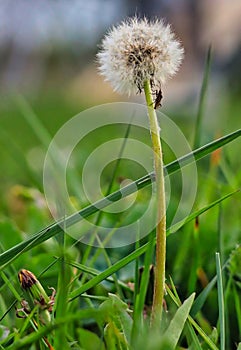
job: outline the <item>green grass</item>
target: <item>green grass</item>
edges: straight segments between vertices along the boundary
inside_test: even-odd
[[[105,247],[105,239],[99,247],[88,246],[66,234],[65,230],[78,222],[84,234],[85,227],[83,218],[92,222],[116,228],[126,221],[125,211],[117,215],[103,211],[110,203],[138,193],[135,203],[127,213],[133,219],[138,218],[150,193],[150,186],[155,181],[153,173],[147,174],[141,168],[128,166],[122,159],[110,165],[102,176],[103,191],[108,197],[91,204],[78,191],[77,185],[82,173],[83,164],[78,152],[70,176],[70,186],[79,211],[54,223],[45,204],[40,172],[34,169],[25,154],[34,146],[46,150],[54,132],[66,121],[67,116],[78,113],[60,101],[59,109],[62,113],[61,120],[48,122],[52,100],[44,107],[43,100],[32,108],[24,98],[14,98],[12,118],[21,118],[23,133],[30,136],[25,139],[14,130],[14,122],[4,119],[4,128],[0,132],[0,142],[6,151],[2,159],[1,185],[4,195],[1,200],[0,230],[1,234],[0,251],[0,349],[51,349],[50,343],[55,349],[115,350],[156,349],[237,349],[240,341],[241,327],[241,290],[240,213],[240,191],[241,176],[239,155],[241,130],[236,127],[234,110],[238,110],[237,106],[230,105],[231,129],[221,127],[224,116],[220,115],[219,124],[222,136],[216,137],[216,130],[205,128],[205,102],[208,97],[208,82],[210,78],[210,54],[209,50],[200,97],[197,120],[193,124],[195,150],[176,160],[167,149],[165,171],[175,179],[172,190],[171,204],[166,215],[172,216],[178,197],[178,181],[181,170],[196,161],[199,179],[196,200],[191,212],[176,223],[170,223],[167,230],[167,258],[166,293],[162,325],[159,330],[149,328],[149,320],[151,308],[155,238],[153,232],[147,232],[146,238],[138,239],[140,233],[136,231],[137,241],[131,245],[118,248]],[[39,278],[47,293],[51,295],[50,287],[55,287],[57,294],[50,324],[44,324],[35,308],[24,318],[17,318],[15,308],[21,308],[20,302],[24,295],[18,280],[18,271],[23,268],[30,270]],[[134,136],[149,144],[149,135],[132,128],[131,123],[124,127],[102,130],[99,135],[101,141],[114,137],[130,138]],[[135,177],[135,182],[119,189],[118,177]],[[93,137],[86,141],[86,152],[98,146],[97,138]],[[125,147],[124,141],[118,153],[120,159]]]

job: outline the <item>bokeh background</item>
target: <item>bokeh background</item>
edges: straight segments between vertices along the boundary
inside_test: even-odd
[[[0,246],[6,250],[53,221],[44,201],[42,178],[43,164],[48,145],[53,136],[64,123],[83,110],[100,104],[121,101],[144,103],[144,96],[138,95],[130,97],[117,95],[98,73],[96,55],[100,42],[109,27],[120,22],[130,15],[145,16],[150,19],[161,18],[171,23],[185,50],[185,58],[180,71],[163,89],[164,97],[162,111],[174,120],[193,148],[199,97],[208,47],[212,45],[212,62],[208,88],[201,128],[201,145],[240,128],[241,120],[241,98],[240,71],[241,49],[240,34],[241,2],[237,0],[201,0],[49,0],[0,0],[0,214]],[[171,275],[183,300],[192,292],[202,290],[216,273],[214,253],[220,250],[223,262],[227,260],[231,251],[241,239],[240,193],[223,203],[222,210],[216,207],[200,217],[200,232],[196,232],[192,222],[182,233],[168,237],[167,262],[167,275]],[[198,162],[198,189],[195,210],[240,187],[241,179],[241,140],[237,139],[219,152]],[[119,136],[116,129],[96,133],[87,143],[82,143],[70,163],[70,168],[77,173],[77,186],[73,180],[73,200],[78,208],[85,207],[88,203],[78,194],[84,157],[102,142],[107,142],[110,137]],[[53,259],[49,251],[54,241],[50,240],[42,245],[16,261],[18,269],[29,264],[30,257],[32,270],[39,275]],[[125,160],[120,168],[112,190],[119,188],[121,181],[126,178],[136,179],[144,175],[143,170]],[[218,316],[217,296],[214,291],[204,309],[204,313],[209,322],[210,334]],[[240,340],[235,314],[232,294],[230,294],[230,330],[233,344]],[[139,193],[136,208],[133,212],[133,220],[146,201],[148,190]],[[112,164],[103,171],[103,187],[108,188],[113,170]],[[168,218],[179,202],[176,195],[180,182],[177,178]],[[121,276],[123,280],[133,277],[133,266],[128,265]],[[104,221],[116,225],[116,219],[114,215],[104,215]],[[114,262],[126,254],[126,250],[112,253]],[[141,142],[150,142],[150,134],[139,134]],[[46,285],[55,285],[56,275],[49,275]],[[172,157],[165,148],[165,162],[171,161]],[[101,271],[106,268],[102,260],[98,267]],[[121,137],[125,136],[126,128],[121,128]],[[86,245],[79,250],[86,251]]]
[[[25,0],[0,0],[0,121],[1,125],[0,140],[0,187],[4,194],[14,184],[32,185],[25,166],[37,173],[41,172],[45,153],[41,147],[39,132],[31,126],[31,116],[35,116],[51,137],[62,124],[85,108],[114,101],[133,101],[143,103],[143,96],[137,95],[131,99],[114,93],[109,85],[99,76],[96,61],[96,52],[103,36],[109,27],[132,15],[145,16],[150,19],[162,17],[173,26],[185,49],[185,59],[180,72],[164,89],[163,112],[174,118],[192,144],[199,95],[207,50],[211,43],[213,55],[211,73],[203,123],[202,141],[205,142],[225,133],[235,130],[240,126],[240,32],[241,2],[237,0],[231,2],[224,0],[203,1],[185,0],[178,1],[166,0],[87,0],[36,0],[32,2]]]

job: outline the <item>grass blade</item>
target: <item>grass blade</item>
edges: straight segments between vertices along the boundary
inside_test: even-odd
[[[11,138],[11,142],[9,142],[10,138],[10,136],[6,131],[1,128],[0,131],[0,139],[1,147],[3,147],[9,155],[16,163],[19,168],[19,170],[23,172],[28,178],[31,184],[35,186],[37,189],[42,190],[42,182],[41,180],[34,171],[29,164],[26,158],[26,154],[23,154],[23,153],[20,147],[15,141],[15,140]]]
[[[209,294],[217,282],[217,276],[216,274],[204,289],[199,295],[194,302],[191,310],[190,315],[193,317],[195,317],[198,312],[200,311],[204,304]],[[228,264],[229,260],[227,260],[224,264],[222,269],[224,269]]]
[[[45,127],[42,124],[40,120],[35,114],[23,96],[19,95],[16,99],[16,103],[19,110],[21,111],[22,115],[26,121],[32,129],[37,137],[46,148],[47,149],[52,139],[51,135],[49,133]]]
[[[111,193],[119,168],[123,153],[126,146],[126,143],[128,139],[131,128],[131,122],[130,122],[127,127],[119,153],[116,160],[109,185],[105,194],[105,198],[106,197]],[[93,247],[93,240],[97,239],[99,244],[100,244],[101,250],[104,256],[107,263],[107,267],[111,265],[111,262],[105,248],[103,243],[99,237],[98,234],[98,229],[96,229],[96,234],[91,237],[87,245],[87,247],[83,255],[82,262],[84,264],[85,264],[89,257]],[[95,222],[95,226],[98,227],[102,219],[103,213],[103,211],[99,211]],[[122,296],[122,291],[119,287],[116,276],[113,276],[114,282],[119,295]],[[82,278],[81,283],[85,282]],[[97,252],[96,255],[98,254]]]
[[[223,285],[222,280],[222,271],[220,259],[220,254],[218,253],[216,253],[216,261],[217,279],[218,299],[219,312],[220,332],[220,350],[225,350],[225,322],[224,303]]]
[[[2,278],[6,285],[12,293],[17,300],[20,301],[21,301],[21,297],[17,291],[14,287],[9,279],[5,274],[6,273],[2,272],[0,274],[1,279]]]
[[[220,203],[224,200],[235,194],[239,192],[239,190],[237,190],[227,194],[220,198],[215,201],[212,202],[206,206],[205,206],[199,210],[190,214],[190,215],[182,220],[181,220],[167,229],[167,236],[173,233],[174,233],[187,223],[194,219],[198,216]],[[199,213],[198,215],[196,214]]]
[[[235,307],[237,313],[237,317],[239,333],[241,336],[241,308],[240,295],[234,282],[233,285],[233,295]]]
[[[188,320],[190,324],[190,326],[192,326],[203,339],[209,347],[210,349],[215,350],[219,350],[213,342],[206,334],[193,318],[189,315],[188,316]],[[168,294],[177,306],[180,306],[180,300],[178,296],[177,295],[176,297],[177,293],[174,285],[174,294],[172,291],[168,286],[169,285],[166,285],[166,289]]]
[[[98,275],[96,276],[74,291],[70,293],[70,301],[74,300],[76,298],[80,295],[101,282],[106,279],[117,271],[131,262],[144,253],[149,245],[149,243],[147,243],[127,256],[117,262],[110,267],[105,270]]]
[[[195,297],[195,293],[193,293],[189,298],[185,300],[183,304],[177,310],[175,315],[171,321],[166,331],[163,336],[163,341],[162,346],[161,348],[170,350],[174,350],[176,347],[179,339],[183,330],[185,323],[187,319],[193,302]]]
[[[207,95],[207,91],[209,79],[211,65],[212,57],[212,53],[211,46],[209,46],[207,53],[205,64],[203,79],[200,93],[199,100],[197,115],[196,126],[194,141],[194,148],[195,148],[199,147],[200,143],[201,131],[201,123],[203,118],[203,114],[205,101]]]
[[[198,312],[200,311],[206,300],[209,294],[215,285],[217,281],[217,276],[215,276],[209,283],[205,288],[199,295],[196,299],[194,303],[193,304],[190,314],[193,317],[195,317]]]
[[[70,295],[70,300],[77,298],[81,294],[85,292],[89,289],[100,283],[108,277],[134,260],[145,252],[146,252],[152,242],[150,241],[139,248],[114,264],[109,268],[102,272],[74,291]],[[215,205],[216,205],[230,196],[234,194],[233,192],[225,196],[214,202],[199,210],[194,213],[190,214],[188,217],[181,221],[182,224],[178,223],[167,229],[167,235],[175,232],[173,226],[177,227],[177,229],[194,219],[195,217],[200,215]]]
[[[150,277],[150,267],[152,262],[155,244],[155,236],[151,233],[146,252],[144,260],[144,264],[143,271],[141,275],[135,282],[137,285],[135,297],[134,312],[133,316],[132,339],[133,346],[139,334],[141,328],[143,324],[143,311],[144,307],[149,284],[152,285]],[[153,290],[151,290],[151,294],[153,295]],[[138,273],[139,275],[139,270]]]
[[[76,268],[81,271],[94,276],[98,276],[100,273],[100,271],[98,270],[87,266],[76,262],[75,261],[65,260],[65,263]],[[128,292],[133,292],[128,285],[121,281],[122,280],[117,280],[118,284],[124,289],[130,291]],[[115,283],[114,279],[111,277],[109,277],[105,279],[111,283]]]
[[[67,227],[69,227],[89,216],[108,206],[110,202],[114,202],[131,194],[142,188],[143,188],[150,184],[154,179],[154,173],[150,173],[117,191],[77,212],[66,218],[47,227],[39,232],[34,234],[28,239],[18,244],[1,254],[0,255],[0,260],[1,270],[8,264],[16,259],[19,255],[26,251],[56,235],[56,234],[61,232],[63,224]],[[195,160],[200,159],[220,147],[228,143],[241,136],[241,129],[227,135],[204,146],[172,162],[165,166],[165,170],[170,174],[176,172],[186,165],[192,162],[194,157]]]
[[[46,150],[47,150],[52,140],[52,136],[47,129],[43,124],[40,119],[35,113],[26,99],[25,99],[23,95],[18,95],[15,102],[19,110],[21,111],[22,115],[26,122],[30,127],[33,131],[37,138],[41,143],[45,151]],[[76,195],[79,194],[75,192],[75,189],[78,188],[78,181],[79,177],[77,173],[73,167],[70,174],[69,175],[71,178],[71,189]],[[42,187],[42,181],[40,181],[41,185],[41,189]]]
[[[59,248],[61,253],[61,257],[58,261],[59,267],[58,275],[58,279],[57,296],[55,304],[55,321],[62,318],[67,314],[68,302],[68,290],[69,284],[71,277],[71,273],[69,265],[66,264],[65,259],[65,254],[66,256],[65,249],[66,249],[65,242],[65,236],[62,232],[59,238]],[[54,338],[54,348],[58,349],[59,348],[70,349],[67,340],[67,324],[63,324],[56,330]]]
[[[177,231],[174,230],[174,226],[176,227],[176,230],[180,229],[183,225],[189,222],[195,218],[195,217],[200,215],[211,208],[212,207],[218,204],[224,200],[228,198],[237,192],[237,191],[228,194],[211,203],[197,211],[191,214],[187,217],[185,219],[181,220],[181,223],[178,223],[174,225],[167,229],[167,235],[168,235]],[[104,277],[100,280],[98,280],[96,284],[100,282],[118,270],[126,265],[130,262],[134,260],[145,252],[151,242],[149,242],[144,245],[138,249],[136,250],[127,257],[125,257],[124,260],[123,265],[121,265],[117,269],[111,270],[110,274],[107,273],[108,269],[104,271]],[[1,266],[0,271],[4,269],[7,265],[18,257],[23,251],[28,250],[29,250],[32,245],[32,241],[29,243],[30,247],[28,245],[21,250],[17,255],[12,257],[12,259],[8,261],[5,265]],[[6,251],[6,253],[8,252],[9,253],[14,250],[15,247],[19,247],[23,244],[21,242],[20,244]],[[127,262],[125,262],[125,258],[128,258]],[[101,275],[95,277],[99,279]],[[39,239],[38,235],[35,239]],[[87,290],[93,286],[91,284],[91,287],[87,288]],[[0,256],[0,262],[1,260],[1,254]],[[110,267],[112,269],[114,265]],[[92,280],[88,282],[90,284]],[[117,263],[119,264],[122,260]],[[83,290],[80,294],[84,292]],[[59,231],[55,232],[58,233]]]

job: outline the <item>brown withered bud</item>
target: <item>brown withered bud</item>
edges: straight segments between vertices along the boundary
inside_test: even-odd
[[[37,279],[35,275],[31,272],[25,269],[23,269],[19,271],[18,276],[20,283],[23,289],[25,289],[25,290],[30,288],[35,284],[37,283]]]

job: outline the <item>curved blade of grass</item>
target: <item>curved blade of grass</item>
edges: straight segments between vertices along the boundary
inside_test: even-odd
[[[94,286],[106,279],[114,273],[130,263],[131,262],[144,253],[149,245],[149,243],[147,243],[134,251],[124,258],[120,260],[96,276],[74,291],[70,293],[70,297],[69,301],[71,301]]]
[[[14,296],[18,301],[21,301],[21,297],[17,291],[14,287],[9,279],[9,277],[8,279],[4,272],[1,272],[0,275],[3,280],[10,290]]]
[[[161,348],[171,350],[175,350],[176,347],[179,339],[183,330],[185,323],[187,319],[193,302],[195,297],[195,293],[193,293],[189,298],[185,300],[183,304],[179,307],[169,325],[163,336],[161,347]]]
[[[154,174],[153,172],[146,175],[130,184],[100,200],[90,205],[78,212],[51,225],[37,233],[33,234],[30,238],[18,244],[1,254],[0,255],[0,265],[5,265],[0,267],[0,271],[8,264],[16,259],[19,255],[35,246],[36,246],[63,231],[62,229],[63,225],[67,228],[87,217],[95,213],[109,205],[110,202],[114,202],[129,195],[150,184],[154,179]],[[210,143],[172,162],[165,166],[165,171],[170,174],[191,163],[194,159],[198,160],[224,145],[241,136],[241,129],[236,131]]]
[[[203,349],[197,335],[194,330],[194,329],[190,323],[189,321],[186,325],[187,327],[187,340],[188,344],[191,344],[190,349],[200,350],[204,350]]]
[[[98,270],[87,266],[76,262],[71,260],[65,260],[65,263],[70,265],[76,268],[81,271],[94,276],[98,276],[100,273],[100,271]],[[118,284],[124,289],[130,291],[128,292],[133,292],[131,288],[126,284],[120,280],[117,280]],[[111,277],[109,277],[105,279],[111,283],[115,283],[114,279]]]
[[[191,327],[195,328],[195,329],[197,332],[203,339],[208,345],[210,349],[215,350],[219,350],[215,344],[213,342],[206,334],[203,330],[197,323],[189,314],[188,316],[188,320]],[[180,306],[180,300],[177,294],[177,292],[175,287],[173,284],[174,288],[174,294],[172,291],[169,287],[170,286],[166,285],[166,289],[168,294],[176,305],[179,306]]]
[[[144,253],[152,242],[150,241],[125,257],[102,272],[74,291],[70,295],[70,301],[76,298],[80,295],[101,282],[111,275],[131,262]],[[226,195],[219,199],[213,202],[199,210],[191,214],[186,218],[179,223],[174,225],[179,229],[185,224],[191,221],[196,217],[199,216],[206,211],[218,204],[222,201],[233,195],[236,191]],[[167,229],[167,236],[174,232],[173,225]]]
[[[11,321],[10,321],[9,314],[13,307],[17,304],[18,300],[16,299],[10,304],[11,305],[7,307],[5,303],[4,304],[4,309],[1,304],[2,302],[2,300],[1,301],[0,305],[3,310],[5,310],[3,314],[0,318],[0,323],[5,317],[5,321],[7,325],[9,321],[9,325]],[[2,298],[1,296],[1,300]],[[7,319],[8,317],[9,319]]]
[[[55,321],[64,317],[67,313],[68,292],[69,284],[71,277],[70,267],[65,264],[65,238],[66,236],[62,233],[59,237],[59,247],[61,252],[61,256],[58,262],[59,267],[58,268],[58,284],[57,288],[58,292],[55,304]],[[56,349],[63,348],[67,350],[69,347],[67,340],[67,329],[66,324],[64,324],[58,328],[55,333],[54,340],[54,348]]]
[[[170,163],[164,167],[166,172],[167,171],[169,174],[173,173],[186,165],[190,164],[193,160],[193,156],[195,160],[199,160],[219,148],[229,143],[237,138],[241,136],[241,129],[238,129],[238,130],[218,139],[213,141],[209,143],[178,159]]]
[[[196,210],[196,212],[191,213],[189,216],[181,220],[167,229],[167,236],[178,231],[178,229],[179,229],[187,223],[194,219],[198,216]],[[199,215],[200,215],[205,212],[209,209],[220,203],[224,200],[235,194],[239,192],[239,190],[237,190],[230,193],[229,193],[213,202],[206,206],[205,206],[199,210],[198,209]]]

